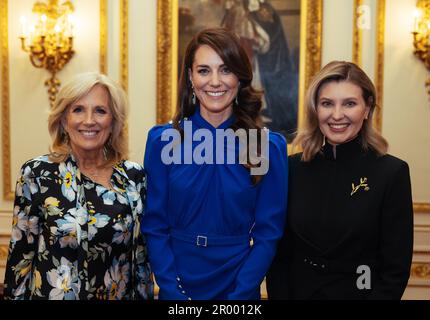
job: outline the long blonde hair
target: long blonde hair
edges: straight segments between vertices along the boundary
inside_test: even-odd
[[[293,149],[303,149],[302,160],[306,162],[311,161],[320,150],[324,142],[324,136],[319,127],[317,112],[317,108],[319,92],[322,86],[328,82],[337,81],[347,81],[359,86],[362,90],[363,98],[366,104],[370,109],[368,119],[364,120],[363,125],[359,133],[363,149],[366,150],[369,148],[373,149],[378,155],[383,155],[387,153],[388,143],[385,138],[374,129],[372,125],[373,114],[376,107],[376,90],[372,82],[365,72],[354,63],[342,61],[332,61],[320,70],[312,80],[307,91],[305,99],[305,122],[303,128],[299,132],[293,142]]]
[[[60,89],[53,107],[50,111],[48,119],[48,128],[52,141],[50,148],[50,160],[57,162],[62,162],[71,154],[70,142],[63,126],[62,122],[65,118],[68,107],[87,94],[96,85],[100,85],[105,88],[108,93],[109,99],[109,107],[112,113],[113,118],[111,135],[105,145],[106,165],[115,163],[128,158],[128,125],[127,121],[128,111],[128,98],[121,86],[105,75],[95,72],[85,72],[77,75]]]

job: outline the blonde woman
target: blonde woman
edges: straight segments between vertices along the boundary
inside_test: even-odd
[[[5,299],[44,299],[67,300],[90,299],[150,299],[153,295],[153,287],[144,239],[139,232],[145,196],[145,175],[141,165],[128,161],[127,122],[127,96],[120,86],[104,75],[96,73],[84,73],[76,76],[61,89],[49,116],[48,127],[52,140],[51,153],[28,161],[23,165],[16,187],[12,232],[5,276]]]
[[[372,128],[372,116],[376,107],[376,94],[374,86],[366,74],[353,63],[334,61],[325,66],[314,78],[308,90],[306,100],[306,118],[304,130],[299,133],[294,143],[302,148],[303,152],[290,157],[289,196],[287,220],[287,227],[267,279],[269,299],[400,299],[408,282],[413,249],[413,215],[410,178],[407,163],[387,153],[388,142]]]

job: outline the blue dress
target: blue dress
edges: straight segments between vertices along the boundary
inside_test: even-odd
[[[258,184],[252,185],[249,171],[241,164],[164,164],[161,160],[162,148],[170,142],[161,140],[162,131],[173,128],[171,124],[154,126],[149,132],[144,163],[147,174],[147,195],[146,212],[141,225],[141,230],[146,236],[151,266],[160,289],[159,298],[180,300],[187,299],[260,299],[260,285],[270,265],[275,253],[277,242],[282,234],[286,215],[287,197],[287,178],[288,170],[286,141],[280,134],[269,132],[269,170]],[[209,129],[215,138],[215,128],[203,118],[198,109],[190,119],[193,133],[199,129]],[[216,129],[228,129],[234,121],[233,115]],[[197,145],[201,142],[193,142],[193,151]]]

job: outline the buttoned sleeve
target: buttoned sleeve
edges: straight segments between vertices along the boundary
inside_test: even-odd
[[[287,204],[288,172],[287,145],[284,137],[276,133],[270,133],[269,140],[269,169],[260,182],[259,190],[255,210],[255,224],[252,231],[253,242],[253,246],[248,257],[239,271],[237,276],[235,290],[227,297],[230,299],[237,299],[242,300],[259,298],[254,296],[269,268],[275,253],[278,240],[282,237],[286,215]]]
[[[147,189],[146,208],[141,227],[142,233],[146,236],[149,256],[152,269],[155,275],[156,282],[160,289],[159,298],[171,300],[184,300],[188,298],[181,289],[180,279],[177,273],[174,256],[171,248],[170,241],[167,207],[168,197],[168,166],[161,161],[161,153],[163,144],[160,138],[165,126],[156,126],[150,130],[147,141],[144,160],[144,165],[147,175]]]

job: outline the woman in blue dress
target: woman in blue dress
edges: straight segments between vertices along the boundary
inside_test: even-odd
[[[178,110],[172,123],[156,126],[149,131],[144,164],[147,172],[148,187],[146,212],[141,227],[143,233],[147,238],[149,256],[158,286],[160,299],[260,299],[260,285],[270,265],[284,226],[287,201],[287,147],[284,137],[262,127],[261,110],[261,94],[251,86],[252,68],[249,60],[237,37],[224,28],[205,29],[197,34],[188,45],[182,67],[179,85]],[[248,140],[234,139],[240,132],[244,133]],[[252,149],[256,150],[243,159],[243,153]],[[258,132],[259,139],[253,139],[253,133]]]

